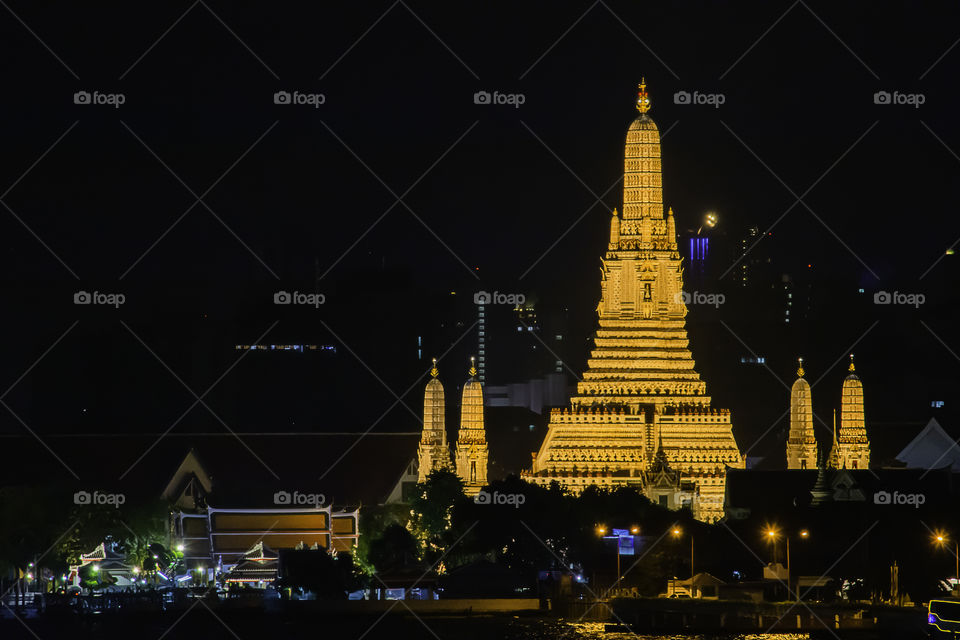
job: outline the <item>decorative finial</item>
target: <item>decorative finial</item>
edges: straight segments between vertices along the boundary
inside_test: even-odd
[[[614,217],[618,217],[618,212],[616,208],[615,208],[612,213],[613,218]]]
[[[470,358],[471,364],[471,366],[469,370],[469,375],[474,378],[477,374],[477,370],[475,366],[475,357],[471,356]]]
[[[646,90],[645,78],[642,78],[641,82],[639,85],[639,89],[636,107],[641,114],[645,114],[649,111],[651,104],[649,96]]]
[[[854,354],[850,353],[850,362],[848,370],[849,372],[853,372],[855,371],[854,358]]]
[[[804,373],[803,364],[803,358],[801,357],[797,359],[799,364],[797,373],[798,377],[803,377],[805,372]]]
[[[432,360],[433,366],[431,370],[430,371],[431,376],[434,378],[438,377],[437,360],[438,359],[434,358]]]
[[[672,207],[668,207],[668,216],[672,217],[673,215]]]
[[[836,409],[834,409],[833,412],[833,438],[835,444],[837,441],[837,437],[836,416]]]

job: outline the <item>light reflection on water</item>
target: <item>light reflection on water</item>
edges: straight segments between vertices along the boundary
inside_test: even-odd
[[[705,635],[637,635],[632,633],[610,632],[605,632],[605,623],[567,623],[563,625],[572,633],[562,634],[563,638],[570,640],[578,639],[589,640],[809,640],[809,634],[731,634]]]

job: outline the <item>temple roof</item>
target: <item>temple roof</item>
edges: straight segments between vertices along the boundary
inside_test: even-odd
[[[924,429],[905,447],[897,454],[896,459],[906,464],[907,468],[922,469],[935,469],[949,467],[954,471],[960,471],[960,447],[955,440],[948,435],[935,418],[931,418]]]

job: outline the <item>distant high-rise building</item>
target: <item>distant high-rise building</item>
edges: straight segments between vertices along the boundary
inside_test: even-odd
[[[813,420],[813,411],[811,387],[804,377],[804,371],[801,358],[797,374],[798,376],[791,389],[790,409],[790,429],[786,447],[787,469],[813,469],[817,467],[817,443],[814,431]]]

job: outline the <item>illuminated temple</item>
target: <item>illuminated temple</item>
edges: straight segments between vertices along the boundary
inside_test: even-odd
[[[555,481],[578,493],[588,485],[637,487],[666,507],[689,506],[697,518],[711,522],[723,516],[726,467],[744,468],[744,461],[732,433],[730,411],[713,408],[704,383],[696,371],[686,332],[681,259],[678,251],[673,210],[664,211],[662,195],[660,137],[657,126],[647,113],[651,103],[642,82],[636,106],[640,114],[629,127],[626,137],[623,212],[612,211],[609,245],[602,261],[601,298],[598,306],[599,326],[586,370],[568,409],[553,409],[544,441],[524,479],[546,485]],[[663,492],[664,467],[676,477],[675,492]]]

